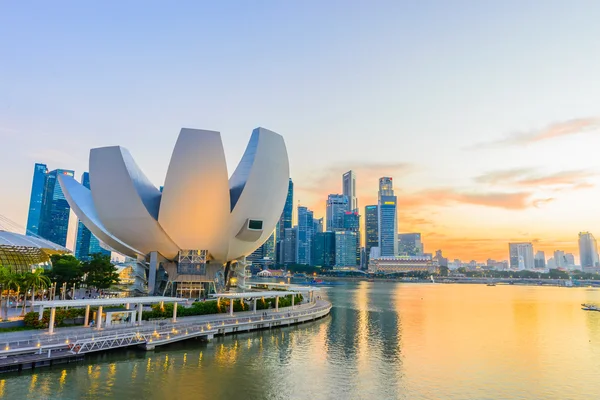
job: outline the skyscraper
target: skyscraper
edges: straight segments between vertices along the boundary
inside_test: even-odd
[[[419,256],[423,255],[423,246],[420,233],[404,233],[402,234],[398,234],[398,251],[400,255],[415,256]]]
[[[394,195],[392,177],[383,177],[379,179],[378,210],[379,210],[378,225],[378,234],[380,253],[381,257],[389,257],[398,255],[397,230],[397,199]]]
[[[75,171],[58,169],[47,173],[41,214],[38,234],[43,238],[62,246],[66,246],[66,241],[69,221],[70,207],[63,193],[58,180],[58,175],[62,175],[73,176]]]
[[[334,194],[330,194],[328,197],[326,207],[326,222],[327,224],[326,229],[329,231],[337,231],[344,230],[344,216],[347,211],[350,211],[349,206],[348,197],[344,195]]]
[[[335,268],[356,268],[356,249],[357,233],[349,231],[335,231]]]
[[[523,270],[524,269],[530,270],[534,268],[534,257],[532,243],[528,242],[523,242],[521,243],[509,243],[509,250],[510,268]]]
[[[313,217],[313,232],[316,233],[314,234],[323,232],[324,229],[323,224],[324,221],[323,218],[318,218],[318,219]]]
[[[313,216],[313,212],[306,207],[302,206],[298,206],[297,246],[296,255],[296,264],[302,264],[309,265],[311,261],[311,249],[314,225]]]
[[[366,265],[368,265],[370,255],[371,247],[379,247],[378,220],[378,205],[369,205],[365,207],[365,245]]]
[[[284,239],[281,243],[281,247],[283,254],[281,258],[284,265],[287,265],[296,263],[297,236],[298,230],[298,226],[291,228],[286,228],[284,234]]]
[[[565,252],[561,250],[555,250],[554,253],[554,259],[556,267],[557,268],[562,268],[566,267],[566,263]]]
[[[579,232],[579,243],[580,263],[583,270],[585,271],[586,268],[591,268],[598,267],[599,259],[597,247],[597,243],[595,237],[589,232]]]
[[[351,170],[343,174],[343,195],[348,196],[349,207],[349,211],[354,211],[358,212],[358,204],[356,194],[356,177],[354,172]]]
[[[322,232],[316,233],[313,239],[311,253],[312,260],[310,265],[319,266],[326,268],[331,268],[335,266],[335,258],[336,254],[335,241],[335,232],[325,231],[327,232]]]
[[[356,212],[346,212],[344,216],[344,231],[356,232],[356,245],[355,243],[356,251],[356,265],[359,266],[361,265],[361,248],[360,243],[361,239],[360,234],[360,215]]]
[[[293,206],[293,182],[291,178],[289,179],[288,190],[286,200],[282,214],[276,228],[276,238],[278,251],[277,252],[277,262],[280,264],[284,263],[283,253],[285,252],[285,246],[283,246],[283,242],[285,238],[285,229],[292,228]]]
[[[92,254],[98,253],[111,256],[111,251],[102,248],[100,242],[96,236],[91,233],[87,227],[80,221],[78,223],[75,252],[75,255],[79,260],[86,261],[90,259]],[[81,182],[83,186],[89,189],[90,188],[89,175],[88,171],[82,174]]]
[[[46,176],[48,171],[46,164],[36,163],[34,169],[28,216],[27,223],[27,235],[38,235],[45,188]]]
[[[535,268],[539,268],[541,269],[546,268],[546,264],[545,253],[542,251],[537,251],[534,258],[534,264]]]

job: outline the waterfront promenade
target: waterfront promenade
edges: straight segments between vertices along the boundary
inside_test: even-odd
[[[328,315],[331,309],[331,303],[319,299],[312,302],[284,308],[264,310],[239,312],[234,314],[214,314],[179,318],[175,321],[168,319],[149,321],[143,321],[141,325],[121,328],[108,328],[73,327],[57,328],[53,334],[41,333],[37,330],[14,332],[0,335],[0,370],[17,370],[39,366],[52,365],[47,360],[66,359],[92,352],[137,345],[149,350],[162,345],[193,338],[211,340],[215,335],[219,335],[285,326],[311,321]]]

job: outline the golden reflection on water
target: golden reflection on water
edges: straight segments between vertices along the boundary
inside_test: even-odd
[[[29,389],[29,397],[33,399],[54,397],[64,399],[94,398],[195,399],[343,399],[545,399],[595,399],[600,391],[600,314],[581,311],[579,303],[600,301],[600,291],[596,289],[429,284],[397,284],[362,282],[354,286],[328,289],[323,293],[336,305],[330,317],[309,324],[218,338],[208,343],[191,341],[145,354],[145,358],[118,358],[119,354],[99,356],[96,365],[69,365],[59,369],[46,369],[0,381],[0,397],[19,399]]]

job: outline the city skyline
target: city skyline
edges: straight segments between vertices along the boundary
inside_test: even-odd
[[[377,202],[377,178],[393,176],[398,204],[398,232],[420,232],[429,252],[442,248],[449,259],[507,259],[507,242],[529,242],[549,255],[558,249],[578,255],[578,232],[600,232],[600,220],[594,200],[600,195],[600,180],[595,151],[600,145],[600,91],[594,78],[600,66],[595,44],[599,29],[595,20],[600,4],[589,3],[586,14],[566,2],[549,2],[543,7],[509,0],[500,4],[427,5],[390,3],[376,9],[367,4],[353,4],[340,19],[338,5],[317,3],[244,6],[235,14],[228,6],[191,4],[174,9],[121,4],[117,21],[112,8],[78,4],[66,10],[40,3],[34,11],[18,4],[3,5],[0,15],[0,48],[7,58],[0,70],[8,78],[0,94],[0,136],[7,151],[0,162],[5,171],[1,183],[12,195],[0,198],[0,213],[26,227],[31,185],[31,166],[36,162],[74,171],[87,171],[87,149],[120,143],[129,148],[145,143],[134,155],[154,185],[161,186],[171,154],[163,154],[175,141],[164,133],[187,125],[218,128],[223,131],[228,165],[235,165],[245,149],[247,126],[267,125],[287,136],[296,199],[319,216],[325,216],[324,198],[331,193],[340,193],[339,176],[354,170],[359,210]],[[68,246],[73,249],[76,219],[71,217]],[[252,20],[267,20],[268,29],[248,25]]]

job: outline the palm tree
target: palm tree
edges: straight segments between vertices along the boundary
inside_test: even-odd
[[[2,317],[3,301],[3,291],[5,287],[5,282],[8,274],[8,270],[4,267],[0,265],[0,317]],[[8,312],[6,312],[3,317],[4,321],[8,319]]]
[[[18,300],[21,286],[22,286],[23,275],[18,273],[10,272],[5,275],[4,285],[8,290],[15,289],[16,293],[15,299],[15,303],[18,304]],[[15,309],[19,306],[16,304]]]
[[[34,311],[34,302],[36,290],[40,288],[45,288],[49,286],[51,280],[47,276],[43,275],[44,270],[40,268],[32,272],[26,273],[25,280],[27,287],[32,288],[31,307],[31,311]]]

